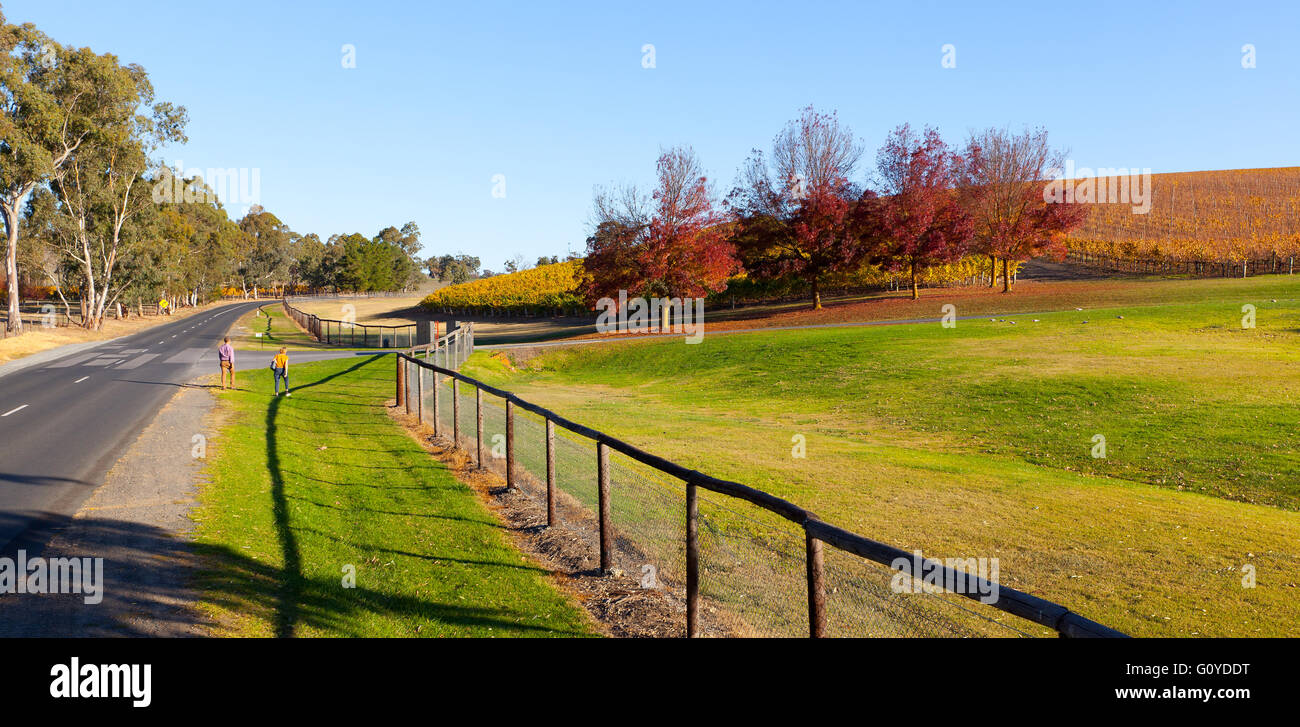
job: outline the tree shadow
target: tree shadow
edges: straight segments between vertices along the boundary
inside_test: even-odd
[[[399,591],[358,582],[346,585],[339,565],[305,564],[301,538],[336,537],[291,519],[290,502],[330,507],[290,491],[300,476],[283,466],[292,453],[280,439],[289,411],[300,408],[298,400],[275,397],[266,404],[264,445],[269,479],[269,511],[274,540],[264,546],[278,552],[278,562],[267,562],[269,553],[229,545],[192,542],[165,528],[107,517],[75,517],[36,512],[45,525],[41,541],[16,539],[0,555],[16,559],[16,548],[26,546],[27,557],[103,558],[103,602],[86,604],[84,594],[0,594],[0,636],[25,637],[115,636],[176,637],[247,633],[264,623],[269,635],[292,638],[305,632],[362,636],[373,635],[379,621],[390,635],[414,636],[489,629],[520,636],[589,635],[576,626],[539,622],[526,603],[466,603],[451,593],[435,597],[404,587]],[[525,563],[481,561],[409,547],[405,550],[363,542],[359,550],[488,569],[489,582],[508,570],[539,570]],[[377,359],[371,356],[339,372],[303,383],[295,391],[304,391],[352,373]],[[18,516],[0,512],[0,528],[18,525]],[[377,508],[361,515],[418,516],[422,513],[386,512]],[[484,526],[470,518],[434,514],[430,516]],[[43,486],[42,478],[21,477],[25,486]],[[384,567],[378,563],[357,562],[358,570]],[[382,487],[371,482],[356,486]]]

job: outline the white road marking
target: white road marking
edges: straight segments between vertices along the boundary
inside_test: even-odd
[[[83,376],[83,377],[73,382],[75,383],[79,383],[89,378],[89,376]]]
[[[6,417],[19,411],[27,407],[29,405],[25,404],[1,415],[0,417]]]

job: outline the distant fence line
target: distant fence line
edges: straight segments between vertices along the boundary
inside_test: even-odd
[[[767,625],[763,633],[791,633],[791,612],[807,611],[807,636],[827,637],[827,590],[836,598],[837,621],[849,635],[929,635],[934,632],[980,635],[943,616],[936,617],[936,601],[968,620],[991,623],[1022,636],[1028,634],[943,598],[931,597],[931,608],[897,603],[898,595],[874,582],[883,571],[869,563],[894,568],[899,559],[912,563],[915,555],[826,523],[813,513],[767,492],[688,469],[456,371],[473,349],[473,324],[467,324],[434,345],[396,355],[396,401],[425,423],[431,414],[435,437],[450,434],[456,449],[473,449],[479,469],[495,466],[484,458],[484,414],[494,417],[499,434],[491,435],[493,454],[504,443],[504,473],[507,489],[517,489],[529,475],[545,482],[546,526],[557,524],[557,426],[577,436],[559,438],[571,463],[566,477],[580,479],[580,462],[595,463],[595,483],[567,483],[566,504],[575,500],[595,511],[600,569],[609,574],[617,547],[648,560],[685,558],[684,586],[687,636],[701,635],[701,536],[710,536],[710,558],[720,554],[707,570],[715,593]],[[986,605],[1056,632],[1060,637],[1125,637],[1123,633],[1083,617],[1059,605],[926,558],[924,568],[942,574],[945,584],[966,584],[966,591],[947,591],[975,601],[996,592],[996,600]],[[760,532],[768,525],[700,497],[700,489],[752,504],[797,527],[802,537],[782,541]],[[648,488],[645,477],[629,474],[636,465],[685,484],[684,502],[662,488]],[[534,432],[524,437],[532,467],[521,467],[516,449],[517,409],[540,417],[519,422]],[[611,449],[637,464],[618,467],[620,503],[611,496]],[[473,418],[462,423],[460,382],[473,386]],[[450,379],[451,413],[442,404],[443,377]],[[504,417],[495,405],[484,406],[484,393],[504,401]],[[826,569],[826,543],[837,557],[835,569]],[[799,590],[806,591],[806,605],[796,605],[788,599]],[[595,453],[576,444],[585,439],[596,443]],[[709,504],[712,515],[701,516],[701,504]],[[684,536],[672,523],[686,522]],[[462,437],[462,431],[472,425],[475,433]],[[785,573],[770,563],[783,560]],[[737,573],[741,565],[756,572]],[[828,575],[836,585],[827,589]]]
[[[1237,262],[1206,260],[1177,260],[1122,257],[1084,252],[1072,251],[1067,254],[1067,260],[1089,267],[1120,272],[1156,275],[1162,274],[1175,275],[1190,275],[1200,277],[1244,277],[1263,274],[1294,274],[1294,258],[1277,256],[1242,260]]]
[[[331,319],[324,319],[297,309],[290,305],[288,296],[281,300],[285,314],[293,320],[317,340],[322,343],[360,347],[397,348],[409,349],[417,345],[420,339],[417,324],[392,325],[360,324],[354,322]]]
[[[56,299],[28,300],[19,304],[19,315],[24,329],[81,327],[85,319],[80,299],[76,299],[76,304],[65,306],[64,302]],[[146,303],[138,300],[127,302],[117,301],[116,305],[105,308],[105,319],[118,319],[119,306],[122,320],[136,317],[164,315],[165,311],[155,302]],[[178,297],[168,299],[172,310],[182,310],[235,299],[239,296],[215,296],[193,305]],[[7,338],[8,309],[0,302],[0,338]]]
[[[409,297],[416,293],[412,291],[380,291],[358,292],[334,291],[324,291],[318,292],[308,291],[299,293],[292,293],[285,296],[287,298],[309,299],[316,298],[374,298]]]

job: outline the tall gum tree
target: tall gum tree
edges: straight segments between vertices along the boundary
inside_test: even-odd
[[[55,97],[91,99],[91,108],[96,109],[93,126],[67,161],[55,169],[49,181],[63,219],[60,247],[82,271],[82,296],[86,304],[85,328],[100,329],[106,312],[133,283],[132,277],[119,275],[124,259],[139,257],[145,247],[157,242],[159,209],[155,202],[157,181],[149,178],[151,170],[162,165],[152,157],[165,144],[185,141],[184,128],[187,121],[185,108],[154,100],[153,89],[143,68],[133,65],[122,66],[112,54],[96,54],[88,48],[59,49]],[[137,264],[132,268],[136,273],[145,269]]]
[[[0,181],[0,214],[3,218],[6,234],[5,277],[8,302],[7,331],[12,334],[22,332],[18,265],[19,227],[22,206],[36,187],[44,183],[70,159],[93,129],[97,120],[97,99],[85,90],[71,91],[59,83],[65,71],[58,62],[63,49],[30,24],[9,25],[0,10]]]

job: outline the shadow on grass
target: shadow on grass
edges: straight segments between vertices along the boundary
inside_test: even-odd
[[[267,464],[271,480],[272,510],[277,537],[281,547],[283,571],[279,586],[279,604],[275,611],[274,632],[277,637],[293,636],[298,619],[304,584],[301,566],[301,556],[296,537],[289,523],[289,513],[284,484],[284,478],[277,445],[277,420],[283,399],[276,395],[271,400],[267,410],[265,431]],[[374,361],[379,357],[371,357],[343,370],[297,387],[297,391],[305,391],[351,373]]]
[[[108,637],[205,636],[216,625],[194,603],[200,592],[206,601],[233,613],[268,616],[277,629],[301,626],[353,636],[364,636],[361,621],[374,615],[408,620],[413,623],[426,620],[456,626],[554,634],[571,633],[520,622],[525,614],[506,610],[444,603],[358,587],[344,588],[338,578],[304,578],[300,573],[264,564],[230,547],[187,543],[165,529],[111,518],[72,518],[44,512],[43,516],[57,525],[57,530],[74,536],[77,552],[56,552],[42,544],[38,551],[27,550],[27,557],[103,557],[103,603],[88,605],[82,595],[6,595],[0,598],[0,637]],[[0,554],[12,558],[16,555],[8,548]],[[286,594],[293,594],[293,604],[286,604]]]
[[[235,612],[247,611],[249,604],[232,597],[224,604],[220,597],[230,589],[232,564],[240,584],[231,594],[246,593],[261,601],[250,605],[265,608],[273,601],[272,630],[276,637],[293,637],[301,625],[348,633],[356,628],[355,619],[363,611],[396,616],[418,617],[464,627],[486,627],[548,633],[580,633],[521,623],[522,613],[505,610],[438,603],[380,591],[342,587],[340,578],[320,579],[306,578],[302,571],[302,557],[294,525],[290,521],[289,501],[304,501],[303,497],[286,493],[286,475],[292,473],[283,466],[278,439],[282,430],[302,431],[300,427],[280,423],[281,409],[289,400],[273,396],[268,405],[265,424],[265,441],[274,527],[281,553],[282,568],[250,563],[247,558],[237,558],[231,563],[228,548],[208,553],[226,564],[212,581],[205,583],[205,592],[218,594],[213,600]],[[417,553],[371,545],[358,545],[365,549],[435,561],[448,561],[495,568],[541,570],[513,563],[464,560],[428,553]],[[294,387],[294,394],[306,394],[311,390],[386,358],[376,354],[336,372]],[[297,530],[342,543],[342,538],[298,525]],[[302,398],[291,400],[294,408],[312,409]],[[493,524],[486,521],[467,521],[478,525]]]
[[[464,553],[439,551],[422,543],[355,543],[342,533],[310,527],[301,506],[341,509],[327,497],[295,491],[295,485],[308,478],[285,464],[301,458],[301,435],[288,432],[285,422],[314,418],[311,390],[382,359],[371,355],[329,375],[306,371],[292,399],[275,397],[266,402],[264,439],[253,427],[253,448],[264,447],[269,487],[251,502],[269,519],[266,539],[249,543],[192,543],[166,529],[132,521],[96,516],[79,518],[35,512],[43,527],[31,528],[28,518],[0,512],[0,530],[25,530],[29,537],[17,539],[0,552],[12,558],[21,546],[29,556],[103,558],[103,603],[87,604],[83,595],[0,595],[0,636],[31,637],[113,636],[164,637],[257,633],[285,637],[312,634],[413,636],[452,633],[493,633],[520,636],[592,635],[575,625],[539,619],[526,602],[467,602],[453,591],[429,591],[417,582],[376,585],[363,578],[344,586],[342,570],[312,562],[311,544],[320,538],[356,546],[358,550],[451,565],[472,568],[489,584],[521,571],[543,571],[507,558],[466,558]],[[357,517],[404,517],[463,521],[468,528],[501,527],[489,518],[381,506],[359,509]],[[338,486],[431,491],[451,486],[436,480],[417,487],[388,486],[379,482],[325,483]],[[356,562],[358,570],[389,565],[375,561]],[[263,423],[258,401],[254,421]],[[40,478],[31,478],[30,486],[46,484]]]

